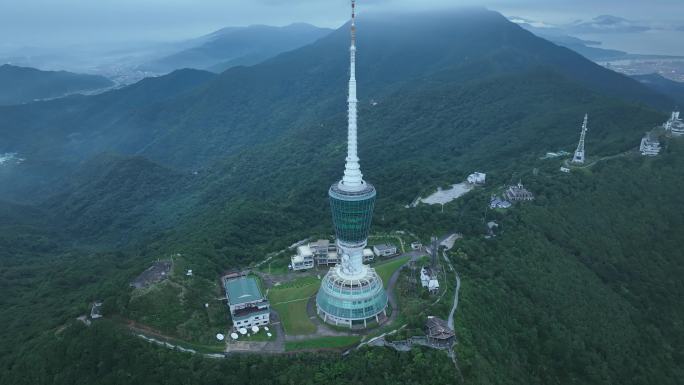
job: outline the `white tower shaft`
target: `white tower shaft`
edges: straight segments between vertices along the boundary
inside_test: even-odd
[[[355,15],[355,0],[352,0],[351,35],[350,58],[350,74],[348,96],[348,150],[343,178],[339,188],[349,191],[353,191],[362,189],[364,184],[357,153],[357,95],[355,70],[356,56],[356,38]]]
[[[585,160],[585,138],[588,127],[588,114],[585,114],[579,143],[573,158],[572,163],[584,164]]]

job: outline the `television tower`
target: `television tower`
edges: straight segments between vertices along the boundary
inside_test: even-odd
[[[578,164],[584,164],[585,160],[585,139],[586,133],[588,129],[588,114],[585,114],[584,120],[580,137],[579,143],[571,163]]]
[[[350,75],[348,89],[348,112],[347,153],[343,178],[331,186],[328,192],[332,213],[338,251],[342,256],[341,263],[330,269],[323,279],[316,298],[317,312],[326,322],[351,327],[355,325],[366,327],[369,320],[380,322],[379,315],[385,312],[388,300],[381,279],[373,269],[363,264],[363,250],[366,246],[376,197],[376,191],[373,185],[364,181],[361,171],[357,151],[357,110],[356,81],[356,28],[355,19],[356,13],[355,0],[351,0],[351,11]]]

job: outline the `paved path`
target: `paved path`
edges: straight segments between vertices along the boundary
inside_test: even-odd
[[[454,300],[453,305],[448,317],[447,323],[449,328],[454,329],[454,315],[457,309],[458,305],[459,294],[461,282],[460,277],[456,270],[454,269],[452,264],[445,251],[443,253],[443,257],[449,266],[450,270],[453,271],[456,279],[456,284]]]
[[[439,240],[439,244],[445,247],[442,254],[443,258],[448,265],[450,270],[454,272],[456,283],[455,293],[452,308],[448,317],[447,323],[450,329],[454,330],[454,315],[457,309],[458,305],[459,294],[461,282],[460,277],[458,273],[454,268],[452,263],[447,255],[447,251],[452,248],[456,240],[457,240],[463,237],[458,234],[451,234],[444,237]]]

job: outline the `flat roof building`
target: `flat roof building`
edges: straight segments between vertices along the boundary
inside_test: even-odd
[[[224,278],[224,287],[234,327],[237,328],[250,328],[254,326],[268,325],[270,318],[270,303],[263,295],[255,278],[251,276],[245,276],[236,278]]]
[[[395,245],[389,244],[380,244],[373,246],[373,251],[377,257],[384,257],[391,256],[397,254],[397,248]]]
[[[312,250],[309,246],[304,245],[297,247],[297,254],[291,257],[291,261],[290,268],[295,271],[304,270],[310,269],[314,267],[314,254]]]
[[[467,182],[471,184],[481,184],[479,185],[485,184],[486,180],[486,175],[485,173],[477,172],[473,172],[475,173],[469,175],[467,178]]]
[[[324,239],[320,239],[315,242],[309,243],[309,246],[312,251],[314,255],[315,261],[318,266],[325,265],[335,265],[340,262],[340,258],[336,244],[332,243],[328,240]]]

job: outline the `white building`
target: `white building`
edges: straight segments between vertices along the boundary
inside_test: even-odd
[[[476,172],[472,174],[470,174],[467,178],[467,182],[471,184],[483,185],[486,181],[486,174],[484,173]]]
[[[374,246],[373,247],[373,251],[377,257],[386,257],[391,256],[397,254],[397,247],[391,244],[379,244]]]
[[[439,288],[439,283],[436,272],[434,272],[431,268],[427,267],[422,267],[420,275],[421,283],[422,287],[427,288],[430,293],[434,293],[438,292]]]
[[[670,133],[674,136],[684,136],[684,121],[680,117],[680,112],[673,112],[670,119],[664,124],[665,130]]]
[[[290,266],[292,270],[297,271],[310,269],[314,267],[314,255],[311,249],[308,245],[297,246],[297,254],[291,257],[291,262]]]
[[[566,173],[570,173],[571,170],[569,168],[561,166],[560,169],[561,172]]]
[[[643,156],[654,156],[658,155],[661,149],[660,143],[657,138],[654,138],[648,133],[642,138],[640,146],[640,151]]]
[[[258,326],[267,325],[270,320],[270,303],[263,295],[255,278],[250,276],[240,276],[237,278],[232,278],[224,277],[224,287],[233,323],[234,329],[245,328],[249,329],[253,326]]]
[[[315,242],[309,243],[309,247],[313,253],[317,266],[326,265],[337,265],[340,261],[340,257],[336,245],[328,240],[324,239],[320,239]]]

